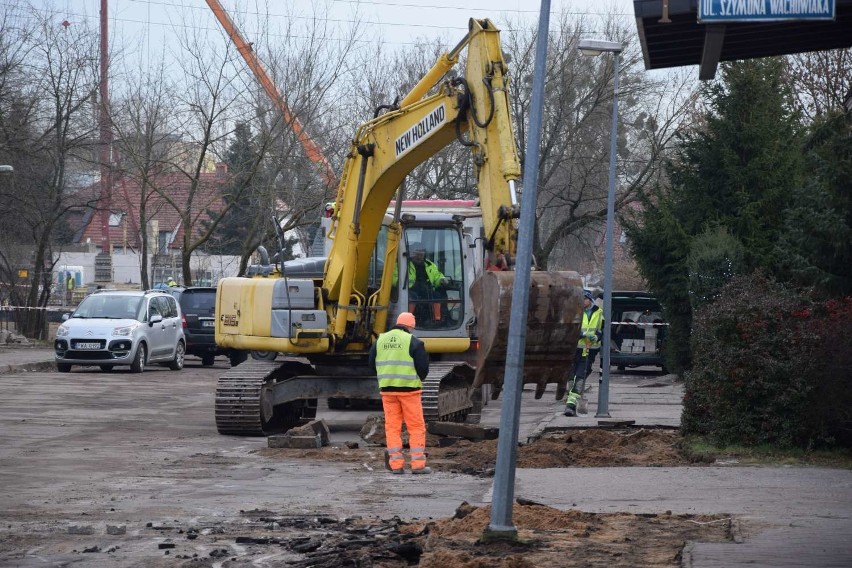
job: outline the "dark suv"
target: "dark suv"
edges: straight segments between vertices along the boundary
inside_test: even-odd
[[[203,366],[213,365],[217,355],[227,355],[233,366],[247,359],[245,352],[231,349],[221,348],[215,344],[215,321],[216,287],[170,287],[165,290],[176,298],[181,307],[183,329],[186,340],[186,353],[201,358]]]
[[[649,366],[658,366],[665,370],[663,354],[667,329],[660,304],[654,296],[648,292],[626,291],[613,291],[611,308],[612,312],[611,327],[612,349],[609,362],[620,370],[630,367]]]

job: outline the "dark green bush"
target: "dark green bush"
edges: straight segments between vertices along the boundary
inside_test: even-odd
[[[751,445],[766,444],[781,447],[816,447],[850,443],[849,429],[852,398],[850,363],[852,347],[852,298],[820,303],[793,291],[760,274],[737,276],[725,287],[717,300],[697,310],[693,321],[693,369],[685,374],[683,429],[685,434],[699,434],[720,445],[731,444]]]

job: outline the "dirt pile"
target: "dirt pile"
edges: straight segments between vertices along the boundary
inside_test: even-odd
[[[616,430],[589,429],[547,436],[518,448],[517,468],[601,467],[622,466],[688,466],[692,461],[680,451],[681,436],[677,431],[640,429]],[[490,475],[496,465],[497,440],[480,441],[460,440],[449,446],[442,447],[438,437],[429,434],[427,441],[428,463],[433,470],[474,475]],[[268,449],[261,450],[262,455],[286,459],[299,458],[364,463],[377,469],[383,467],[383,448],[363,445],[356,448],[341,446],[328,446],[313,450]]]
[[[678,566],[686,541],[723,542],[731,539],[731,519],[722,516],[664,515],[596,514],[574,511],[562,511],[537,504],[515,504],[512,519],[521,543],[501,542],[481,543],[482,537],[490,522],[490,507],[475,508],[464,504],[452,519],[440,520],[430,525],[424,543],[424,551],[418,566],[425,568],[452,566],[471,568],[501,567],[508,568],[575,566],[602,566],[617,567],[640,566]]]

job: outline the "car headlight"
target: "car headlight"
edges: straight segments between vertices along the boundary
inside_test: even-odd
[[[56,333],[56,337],[63,337],[67,336],[71,333],[70,332],[69,328],[64,325],[60,325],[57,329]]]
[[[126,337],[132,335],[133,331],[138,327],[138,323],[125,326],[119,327],[114,328],[112,334],[114,336]]]

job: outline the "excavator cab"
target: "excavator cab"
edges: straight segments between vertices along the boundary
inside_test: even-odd
[[[406,300],[399,302],[417,317],[417,330],[445,330],[459,328],[462,322],[465,305],[463,292],[465,283],[460,234],[455,227],[407,227],[405,233],[405,249],[399,262],[407,278],[397,279],[396,285],[399,297]]]

